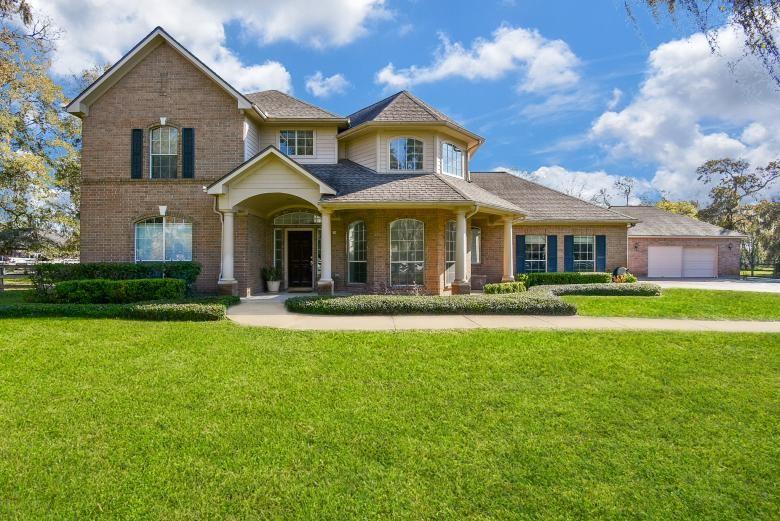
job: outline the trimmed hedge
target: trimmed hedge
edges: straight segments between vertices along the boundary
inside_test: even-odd
[[[483,293],[488,294],[522,293],[526,291],[526,287],[524,283],[515,281],[517,282],[493,283],[483,285]]]
[[[41,317],[115,318],[157,321],[212,321],[221,320],[226,317],[226,306],[218,303],[207,304],[201,303],[157,303],[133,304],[41,304],[22,304],[0,305],[0,318]]]
[[[85,304],[119,304],[158,300],[175,300],[183,298],[186,292],[186,286],[184,280],[173,278],[169,279],[141,279],[119,280],[95,279],[58,282],[47,296],[47,300],[54,303]]]
[[[610,273],[592,272],[540,272],[536,273],[531,273],[527,274],[527,287],[542,285],[586,284],[610,283],[612,278]]]
[[[579,284],[548,286],[536,286],[528,290],[533,294],[548,294],[557,296],[566,295],[616,296],[661,296],[661,289],[659,285],[647,282],[639,282],[631,284],[612,283],[596,284]]]
[[[285,301],[286,308],[291,312],[332,315],[387,315],[410,314],[505,314],[528,315],[575,315],[576,307],[552,295],[505,294],[501,295],[412,296],[394,295],[358,295],[342,297],[337,296],[313,297],[293,297]]]
[[[96,279],[106,279],[117,280],[163,278],[182,279],[189,287],[194,283],[201,270],[200,264],[196,262],[184,261],[178,262],[101,263],[45,263],[34,265],[30,277],[39,292],[45,291],[47,287],[58,282],[73,280]]]

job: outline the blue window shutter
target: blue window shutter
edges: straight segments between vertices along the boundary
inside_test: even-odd
[[[567,272],[574,272],[573,245],[574,247],[573,235],[564,235],[564,270]]]
[[[596,235],[595,239],[596,255],[596,271],[601,272],[606,271],[606,235]]]
[[[547,235],[547,272],[557,272],[557,235]]]
[[[194,176],[195,165],[194,150],[194,128],[182,128],[182,178],[193,178]]]
[[[141,179],[143,175],[143,129],[132,129],[131,134],[131,179]]]
[[[525,273],[525,235],[516,235],[516,258],[515,273]]]

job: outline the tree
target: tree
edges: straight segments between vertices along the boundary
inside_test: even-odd
[[[710,204],[699,212],[700,217],[706,221],[728,229],[739,229],[739,225],[744,218],[740,213],[740,208],[744,201],[755,196],[780,178],[780,162],[776,161],[770,162],[767,166],[751,169],[748,161],[729,159],[709,160],[697,169],[698,180],[704,183],[713,185],[710,191]]]
[[[697,219],[699,210],[698,208],[698,204],[692,201],[670,201],[666,199],[656,202],[657,207],[674,214],[684,215],[693,218]]]
[[[609,192],[606,188],[601,188],[598,192],[591,197],[591,202],[598,205],[606,207],[610,207],[612,205],[611,200],[611,196]]]
[[[675,20],[679,11],[687,13],[694,22],[696,28],[706,36],[712,52],[717,52],[719,28],[725,26],[739,29],[744,35],[744,43],[747,54],[751,54],[758,58],[772,79],[780,86],[780,49],[777,36],[780,25],[780,0],[633,0],[646,4],[650,9],[656,19],[660,19],[662,9]],[[630,19],[634,19],[631,0],[623,0]]]
[[[629,204],[630,196],[635,186],[635,179],[628,177],[621,177],[614,182],[614,186],[616,190],[625,196],[625,205],[628,206]]]
[[[25,0],[0,0],[0,235],[7,238],[20,238],[16,245],[13,240],[3,241],[2,245],[6,250],[22,247],[28,249],[43,248],[51,243],[43,239],[47,236],[67,237],[73,234],[77,223],[78,188],[80,175],[79,160],[79,126],[75,119],[62,112],[65,99],[62,89],[48,75],[53,42],[57,35],[48,20],[36,20]]]
[[[775,200],[771,201],[763,201],[756,206],[757,226],[764,231],[758,242],[763,250],[767,261],[774,266],[774,270],[775,276],[780,276],[780,200]]]

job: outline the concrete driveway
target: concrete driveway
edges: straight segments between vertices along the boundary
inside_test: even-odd
[[[656,283],[663,288],[684,288],[710,290],[743,291],[780,293],[780,279],[641,279]]]

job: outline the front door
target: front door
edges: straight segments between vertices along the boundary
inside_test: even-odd
[[[290,230],[287,237],[288,243],[288,284],[290,288],[312,287],[312,267],[313,261],[312,238],[312,231],[294,231]]]

